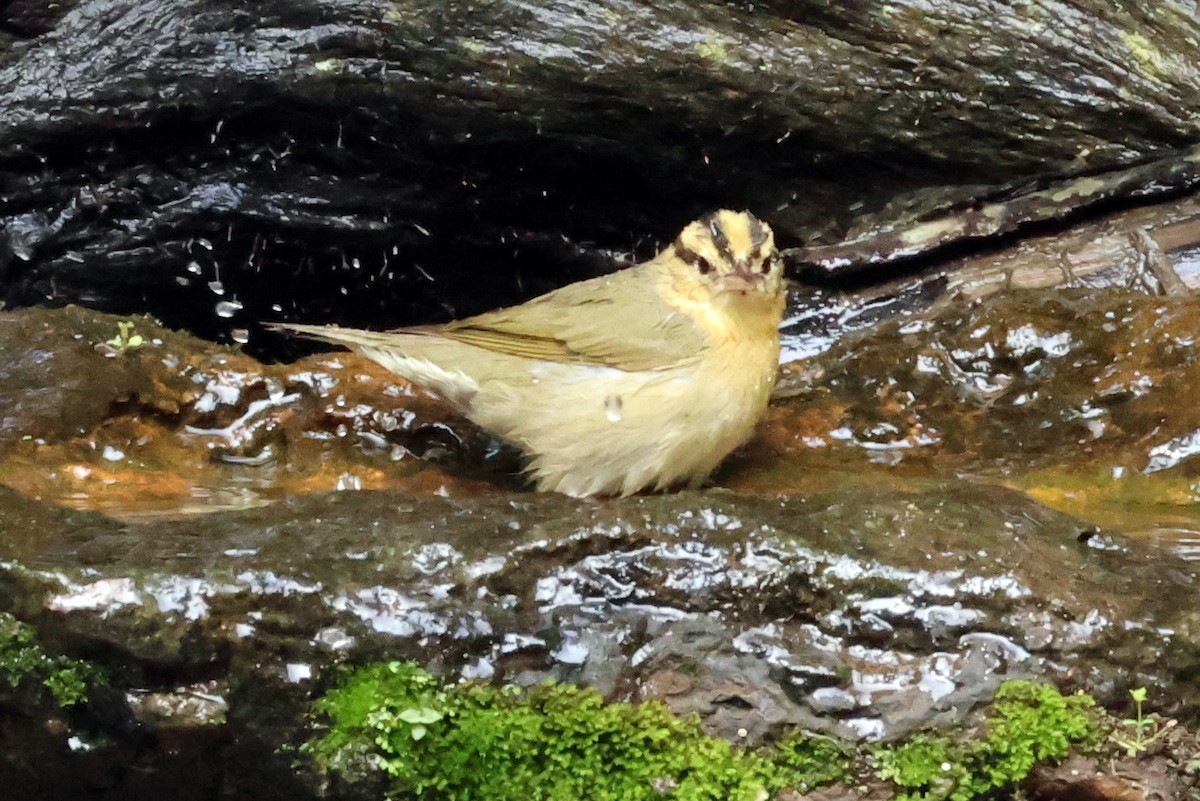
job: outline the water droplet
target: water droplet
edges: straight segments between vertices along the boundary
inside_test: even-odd
[[[611,422],[618,422],[622,419],[623,411],[623,399],[618,395],[608,395],[605,400],[605,412],[607,419]]]
[[[193,261],[188,264],[186,269],[190,272],[197,275],[201,274],[202,270],[201,266],[197,261]]]
[[[350,473],[343,473],[338,479],[335,486],[336,490],[342,491],[361,490],[363,486],[361,478]]]
[[[249,330],[245,328],[235,328],[230,331],[230,335],[233,341],[239,344],[244,344],[248,343],[250,336]]]
[[[313,670],[311,665],[302,663],[288,663],[285,669],[288,682],[295,684],[309,681],[312,678]]]
[[[208,282],[208,286],[211,292],[219,296],[224,294],[225,290],[222,282],[218,280]]]
[[[226,318],[230,318],[243,308],[243,304],[235,300],[217,302],[215,309],[216,313],[219,317]]]

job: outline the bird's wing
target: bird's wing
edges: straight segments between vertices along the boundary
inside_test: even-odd
[[[439,331],[442,335],[479,348],[520,357],[552,361],[601,365],[626,370],[651,370],[668,368],[698,355],[707,344],[705,335],[695,326],[690,317],[663,301],[655,284],[655,274],[644,266],[569,285],[516,307],[507,308],[450,323]]]

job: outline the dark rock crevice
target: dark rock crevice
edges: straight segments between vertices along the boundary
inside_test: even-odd
[[[1043,176],[1110,170],[1196,142],[1195,15],[1180,2],[1140,10],[1097,4],[906,3],[890,5],[641,3],[473,4],[275,2],[266,4],[93,0],[52,8],[31,1],[9,6],[6,21],[38,32],[0,63],[0,288],[6,306],[80,301],[117,313],[148,309],[173,325],[260,348],[255,322],[283,316],[391,325],[433,321],[505,304],[612,267],[612,254],[648,255],[689,219],[720,205],[751,208],[775,225],[785,245],[838,241],[865,211],[887,226],[889,201],[925,187],[1018,186]]]

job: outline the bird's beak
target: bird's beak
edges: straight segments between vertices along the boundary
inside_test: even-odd
[[[720,286],[722,291],[735,292],[746,292],[760,289],[764,280],[764,276],[753,268],[748,261],[739,259],[733,263],[734,271],[721,277]]]

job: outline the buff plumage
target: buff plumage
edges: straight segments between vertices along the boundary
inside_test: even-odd
[[[770,228],[749,213],[721,210],[688,225],[671,245],[645,263],[610,275],[575,283],[517,306],[437,326],[381,332],[286,323],[276,327],[350,348],[443,398],[477,424],[521,449],[528,458],[528,473],[540,489],[574,496],[615,495],[701,484],[732,450],[749,438],[768,401],[775,380],[779,355],[778,329],[785,301],[784,281]]]

